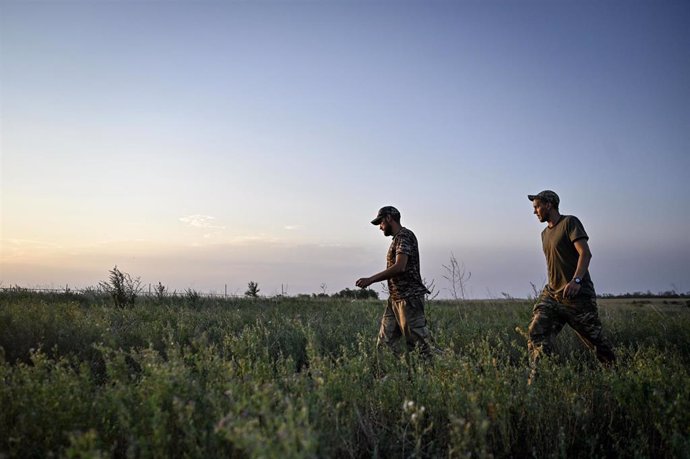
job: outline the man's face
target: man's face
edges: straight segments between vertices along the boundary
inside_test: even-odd
[[[391,215],[386,215],[381,221],[379,225],[381,231],[383,231],[384,235],[387,236],[391,236],[393,233],[391,226],[391,222],[390,221],[392,217],[389,216]]]
[[[551,203],[543,201],[539,199],[534,199],[533,202],[534,214],[536,215],[540,222],[547,222],[552,207]]]

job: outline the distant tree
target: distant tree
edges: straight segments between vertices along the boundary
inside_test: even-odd
[[[253,281],[248,282],[248,288],[245,292],[245,296],[249,297],[254,298],[258,297],[258,294],[260,290],[257,283]]]
[[[142,289],[139,277],[133,278],[127,273],[121,272],[116,265],[110,272],[109,281],[100,281],[99,287],[113,298],[115,305],[122,308],[134,305],[137,297]]]
[[[346,288],[337,293],[333,294],[334,299],[335,298],[363,299],[368,299],[370,298],[374,299],[378,299],[378,294],[376,291],[369,289],[361,289],[353,290],[349,288]]]

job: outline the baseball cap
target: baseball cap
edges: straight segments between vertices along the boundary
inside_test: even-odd
[[[558,195],[554,191],[548,190],[544,190],[535,195],[528,195],[528,199],[531,201],[538,199],[545,202],[549,202],[557,206],[559,205],[560,199]]]
[[[385,206],[378,210],[377,217],[370,222],[374,225],[379,225],[380,223],[386,215],[395,215],[400,216],[400,212],[396,208],[392,206]]]

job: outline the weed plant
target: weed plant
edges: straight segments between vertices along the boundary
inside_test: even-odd
[[[682,305],[663,305],[654,308],[623,304],[601,308],[602,321],[620,359],[614,370],[602,369],[568,328],[559,336],[556,357],[544,361],[537,383],[527,386],[526,330],[532,306],[524,301],[466,302],[428,302],[427,313],[440,354],[428,365],[415,353],[401,359],[374,346],[384,302],[329,299],[211,299],[193,295],[139,299],[129,308],[116,307],[96,296],[87,301],[72,295],[45,295],[11,292],[0,295],[0,457],[428,457],[688,457],[690,449],[690,310]]]

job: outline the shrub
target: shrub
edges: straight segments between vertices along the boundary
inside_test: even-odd
[[[545,359],[538,383],[528,386],[526,341],[514,328],[527,326],[532,305],[525,301],[503,302],[435,301],[430,326],[437,345],[445,350],[426,366],[416,351],[402,359],[375,346],[381,303],[374,300],[284,298],[279,304],[262,299],[206,299],[193,307],[183,295],[171,296],[163,307],[148,307],[141,301],[131,308],[81,304],[65,295],[63,301],[37,294],[31,297],[0,297],[0,457],[575,457],[686,457],[690,447],[690,312],[684,307],[668,305],[655,309],[624,305],[602,306],[602,320],[619,358],[614,369],[601,369],[569,327],[560,334],[555,358]],[[669,316],[660,332],[660,314]]]
[[[335,294],[332,297],[336,298],[363,299],[361,300],[372,299],[378,299],[378,293],[371,289],[361,289],[353,290],[349,288],[346,288]]]
[[[256,298],[258,297],[258,293],[260,290],[257,283],[251,280],[248,284],[248,288],[245,292],[245,296],[252,298]]]
[[[100,282],[99,284],[100,288],[111,296],[116,306],[122,308],[129,306],[133,306],[139,293],[142,289],[139,277],[133,278],[127,273],[121,272],[116,265],[110,272],[109,280]]]

